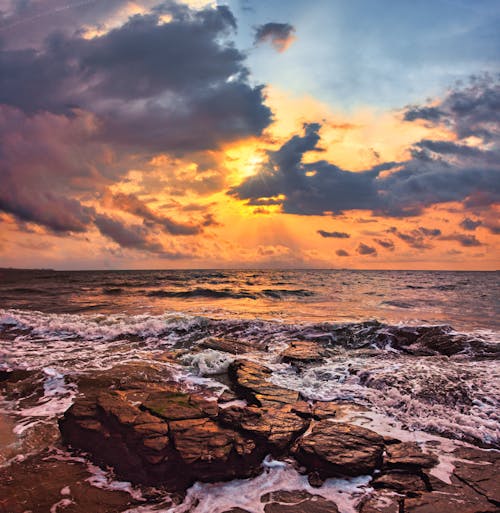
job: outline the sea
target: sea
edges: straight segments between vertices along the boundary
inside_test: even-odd
[[[313,270],[232,270],[84,271],[20,270],[4,269],[0,271],[0,370],[42,369],[46,377],[44,397],[24,412],[20,404],[3,402],[0,408],[13,419],[13,432],[19,437],[41,423],[54,423],[71,404],[78,391],[73,384],[75,377],[129,362],[143,361],[163,365],[186,386],[224,387],[217,378],[235,358],[247,358],[266,364],[273,370],[272,382],[299,391],[306,400],[329,400],[360,404],[372,413],[364,421],[369,427],[417,440],[459,441],[490,448],[500,448],[500,272]],[[272,485],[286,489],[308,484],[293,470],[280,462],[268,466],[266,478],[214,485],[195,484],[183,504],[153,511],[216,513],[238,506],[258,513],[258,493]],[[280,361],[279,354],[294,340],[316,340],[336,349],[328,359],[297,369]],[[439,351],[434,347],[402,347],[401,336],[432,326],[439,331]],[[337,482],[325,494],[336,499],[342,512],[355,511],[348,492],[366,486],[366,481]],[[245,343],[250,350],[237,356],[212,349],[200,350],[199,345],[209,339],[227,338]],[[167,350],[181,347],[186,351],[177,364],[160,357]],[[149,512],[146,498],[143,506],[133,512]],[[111,486],[114,481],[110,476],[100,484]]]

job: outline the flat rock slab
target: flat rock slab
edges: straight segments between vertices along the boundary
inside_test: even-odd
[[[390,489],[403,494],[410,492],[418,492],[427,491],[427,487],[425,481],[420,475],[397,471],[388,471],[376,477],[371,483],[374,488],[381,488]]]
[[[220,418],[221,421],[241,431],[249,433],[253,436],[265,439],[270,446],[278,451],[283,450],[289,446],[301,434],[306,430],[310,421],[298,415],[294,410],[293,405],[288,404],[272,403],[270,402],[261,407],[249,406],[243,408],[237,407],[229,407],[221,411]]]
[[[228,374],[236,393],[244,398],[252,404],[260,406],[267,402],[294,404],[300,399],[298,392],[286,389],[273,384],[269,380],[272,374],[271,370],[264,366],[248,360],[236,360],[229,365]]]
[[[397,443],[387,446],[385,455],[384,456],[384,466],[391,469],[399,469],[413,471],[419,471],[424,468],[431,468],[436,465],[438,462],[437,458],[431,454],[424,453],[418,444],[407,442]]]
[[[203,349],[211,349],[236,355],[239,355],[257,350],[261,350],[265,348],[263,344],[252,342],[252,344],[232,339],[214,338],[209,338],[200,343],[199,347]]]
[[[28,511],[35,513],[43,513],[51,511],[55,504],[61,504],[55,509],[69,513],[118,513],[140,504],[124,491],[116,491],[106,490],[92,486],[88,481],[91,475],[83,463],[52,459],[49,454],[44,453],[30,457],[21,462],[15,462],[8,466],[0,469],[0,513],[24,513]]]
[[[383,437],[371,430],[354,425],[324,420],[314,424],[312,430],[298,441],[294,450],[295,458],[310,471],[317,471],[321,477],[355,476],[371,474],[381,466],[384,443]]]
[[[268,493],[261,497],[261,502],[266,503],[264,509],[265,513],[338,513],[339,511],[336,504],[318,495],[313,495],[301,490],[296,491],[279,491]]]
[[[500,505],[500,452],[496,451],[490,451],[464,447],[453,454],[461,459],[454,462],[455,467],[454,474],[460,481],[465,483],[472,488],[478,493],[486,497],[487,499]]]
[[[417,497],[404,499],[404,513],[494,513],[498,513],[499,509],[498,505],[494,505],[483,497],[471,492],[465,487],[456,488],[454,493],[450,488],[447,492],[433,492],[425,493]]]
[[[377,491],[370,496],[364,499],[359,508],[359,513],[401,513],[402,509],[401,508],[403,502],[403,498],[395,493],[384,491]]]
[[[315,342],[305,341],[295,341],[290,343],[288,348],[280,354],[281,359],[284,363],[299,364],[307,364],[322,361],[328,354],[327,348]]]

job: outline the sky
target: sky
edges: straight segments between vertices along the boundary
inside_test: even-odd
[[[286,0],[171,1],[151,0],[0,0],[0,266],[66,269],[305,268],[499,270],[500,242],[500,2],[496,0]]]

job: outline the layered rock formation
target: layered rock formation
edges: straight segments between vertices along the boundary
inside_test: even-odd
[[[494,467],[499,463],[497,452],[474,449],[456,456],[463,462],[456,465],[451,484],[443,483],[430,473],[439,462],[435,456],[422,450],[418,443],[405,443],[345,421],[341,416],[345,405],[323,402],[305,402],[297,392],[279,387],[270,381],[271,371],[266,366],[240,358],[229,366],[226,379],[232,389],[217,398],[201,388],[186,390],[177,383],[163,379],[152,370],[146,370],[132,378],[122,368],[114,377],[89,379],[80,388],[84,391],[59,422],[64,442],[74,448],[86,451],[96,463],[113,466],[118,476],[136,483],[161,485],[168,490],[183,493],[194,481],[212,482],[255,476],[262,471],[262,461],[267,454],[295,460],[297,470],[309,476],[310,485],[320,488],[325,479],[336,477],[372,476],[371,487],[358,506],[360,513],[434,513],[445,512],[488,513],[499,510],[499,487]],[[317,513],[337,511],[337,506],[325,498],[300,491],[290,492],[279,491],[262,497],[265,513]]]

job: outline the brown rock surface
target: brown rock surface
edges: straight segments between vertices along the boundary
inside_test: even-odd
[[[222,411],[220,415],[221,421],[235,428],[249,433],[254,437],[260,438],[270,445],[270,449],[282,450],[291,445],[294,439],[306,430],[309,424],[309,421],[295,413],[292,405],[268,402],[262,407],[249,406],[244,408],[236,407],[229,407]]]
[[[266,503],[264,509],[265,513],[339,513],[336,504],[318,495],[312,495],[307,492],[300,490],[296,491],[279,491],[268,493],[261,497],[261,502]]]
[[[500,453],[497,451],[490,451],[464,447],[454,453],[459,459],[454,462],[454,474],[461,482],[465,483],[481,495],[482,495],[492,502],[500,506],[500,477],[499,473],[500,467]]]
[[[280,355],[283,362],[295,364],[304,364],[318,362],[328,355],[328,352],[324,346],[315,342],[305,341],[295,341],[290,343],[289,347],[284,351]]]
[[[402,443],[397,443],[387,446],[385,455],[384,456],[384,464],[387,468],[414,471],[418,471],[424,468],[430,468],[436,465],[438,462],[437,458],[431,454],[425,454],[417,443],[404,442]]]
[[[429,492],[413,498],[405,498],[404,503],[404,513],[494,513],[498,513],[499,508],[481,496],[476,494],[471,490],[466,487],[459,487],[453,488],[449,487],[446,492]]]
[[[382,465],[383,437],[368,429],[348,424],[324,420],[314,424],[310,433],[298,440],[294,452],[296,459],[308,469],[312,471],[317,471],[321,477],[346,476],[352,476],[369,474]]]
[[[235,360],[229,367],[228,374],[234,389],[237,394],[245,398],[249,403],[261,406],[267,402],[294,404],[299,400],[299,393],[291,390],[285,389],[274,384],[269,381],[272,371],[268,368],[264,366],[248,360]]]
[[[0,469],[0,513],[24,513],[29,511],[33,513],[48,513],[55,504],[63,500],[67,501],[66,505],[58,507],[57,511],[68,513],[118,513],[126,510],[138,504],[128,493],[120,491],[110,491],[94,487],[86,480],[91,476],[83,463],[52,459],[46,452],[37,456],[33,456]],[[68,493],[60,493],[64,488]]]
[[[162,484],[173,490],[184,489],[196,479],[207,481],[230,479],[237,477],[247,477],[258,472],[264,449],[258,446],[250,439],[233,430],[221,427],[208,416],[217,412],[217,403],[198,396],[168,389],[149,394],[144,404],[129,403],[125,394],[119,391],[98,393],[96,397],[78,399],[61,420],[60,427],[65,442],[91,453],[97,462],[113,466],[118,473],[135,482]]]
[[[402,506],[403,498],[393,492],[388,492],[383,490],[381,491],[377,491],[365,499],[363,501],[359,509],[359,513],[401,513],[402,509],[399,507]]]
[[[200,348],[207,349],[211,349],[229,353],[237,355],[242,354],[253,351],[257,349],[263,349],[263,344],[252,343],[252,345],[235,339],[210,338],[203,341],[199,346]]]
[[[372,482],[372,486],[375,488],[381,488],[390,489],[400,493],[416,492],[427,491],[427,486],[422,476],[398,471],[389,471],[377,476]]]

